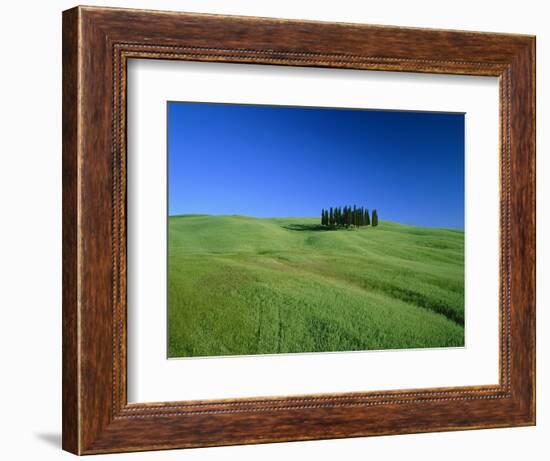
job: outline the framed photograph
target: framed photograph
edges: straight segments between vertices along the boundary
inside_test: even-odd
[[[63,449],[76,454],[86,454],[533,425],[535,416],[535,38],[531,36],[88,7],[76,7],[63,13]]]

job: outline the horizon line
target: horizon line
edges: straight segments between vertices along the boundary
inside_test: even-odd
[[[168,214],[168,217],[197,216],[228,217],[241,217],[257,219],[321,219],[317,216],[280,216],[260,217],[251,215],[235,214],[237,213],[229,214],[222,214],[200,213],[181,213],[177,214]],[[458,231],[465,232],[465,228],[445,226],[435,226],[415,224],[411,224],[392,220],[383,219],[379,221],[382,222],[403,225],[413,227],[423,227],[433,229],[441,229]]]

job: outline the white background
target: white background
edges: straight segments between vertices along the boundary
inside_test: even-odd
[[[2,353],[2,374],[0,389],[3,400],[0,420],[2,439],[0,457],[7,459],[68,459],[72,456],[60,451],[61,397],[61,11],[75,4],[68,1],[28,2],[5,2],[0,19],[0,29],[3,57],[0,78],[0,208],[2,212],[0,247],[0,349]],[[460,2],[389,0],[383,2],[333,1],[236,0],[156,1],[109,1],[110,6],[120,6],[369,23],[537,34],[538,186],[538,320],[538,427],[323,441],[118,455],[108,459],[187,460],[352,459],[465,460],[488,456],[497,460],[547,459],[550,431],[550,378],[548,362],[550,355],[548,304],[548,290],[543,287],[550,256],[542,235],[549,232],[549,213],[543,213],[550,197],[549,164],[543,157],[550,139],[543,128],[550,126],[548,90],[544,83],[550,78],[550,33],[545,2],[530,0],[520,2],[464,0]],[[102,4],[89,0],[87,4]]]
[[[128,397],[131,402],[141,402],[341,392],[498,384],[499,169],[499,91],[498,78],[366,71],[167,61],[133,60],[128,65],[128,345]],[[465,113],[465,214],[466,234],[465,259],[466,347],[393,351],[378,351],[313,354],[287,354],[166,360],[166,286],[167,282],[166,217],[167,203],[166,100],[261,104],[413,110]]]

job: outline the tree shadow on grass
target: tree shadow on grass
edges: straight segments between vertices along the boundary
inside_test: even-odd
[[[289,230],[298,231],[331,231],[338,230],[335,228],[328,227],[320,224],[289,224],[281,227]]]

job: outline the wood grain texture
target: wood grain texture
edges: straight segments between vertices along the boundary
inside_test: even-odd
[[[535,423],[535,178],[534,37],[526,36],[344,24],[85,7],[64,11],[63,24],[63,448],[77,454],[313,439],[529,425]],[[500,80],[501,188],[500,380],[499,385],[437,389],[206,401],[127,404],[126,391],[126,62],[131,58],[164,59],[439,73],[498,76]]]
[[[62,134],[62,240],[62,292],[62,395],[63,407],[62,430],[62,445],[64,449],[73,452],[79,452],[79,432],[80,428],[78,411],[79,391],[78,372],[79,368],[78,353],[78,251],[77,246],[78,236],[77,232],[78,212],[78,170],[77,166],[78,150],[77,142],[78,134],[78,10],[71,10],[65,14],[63,19],[62,72],[63,97]]]

